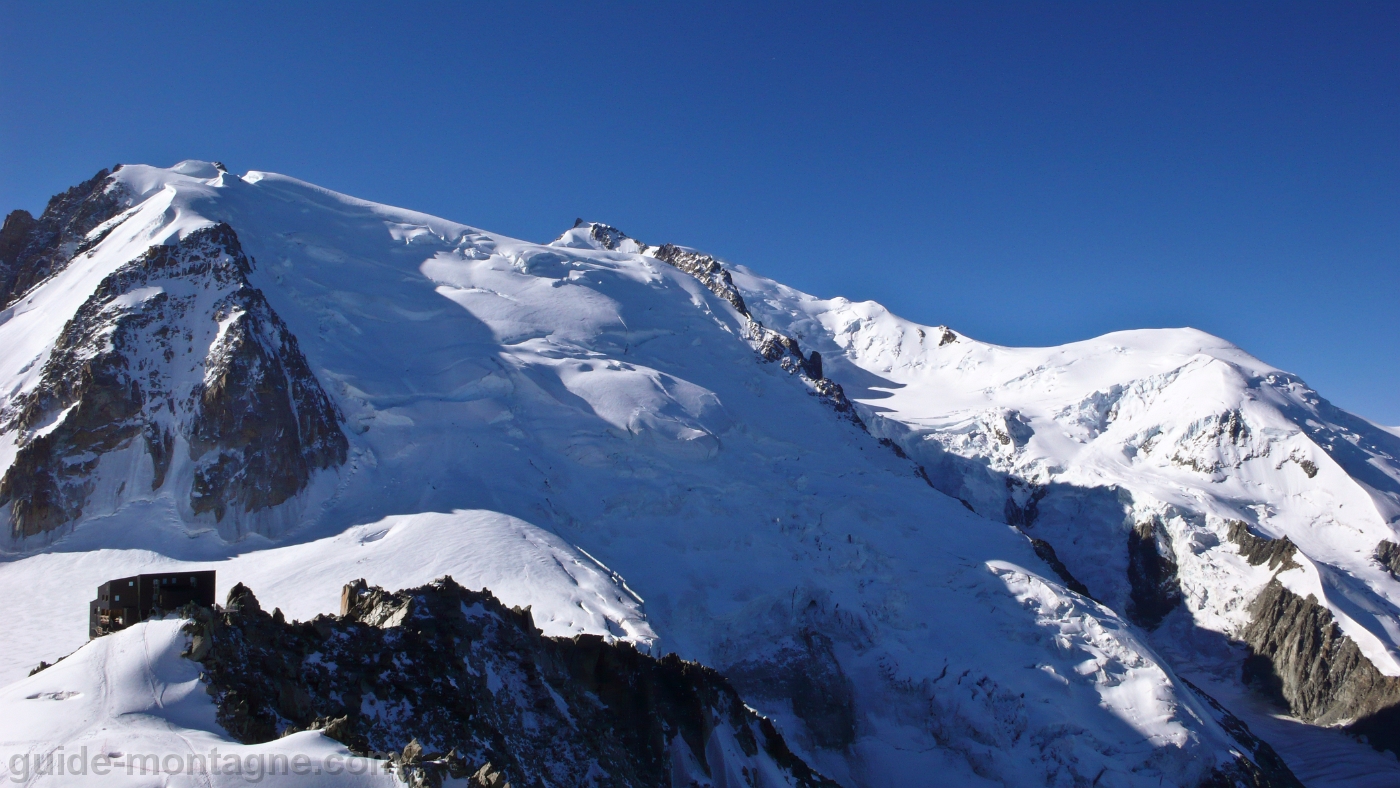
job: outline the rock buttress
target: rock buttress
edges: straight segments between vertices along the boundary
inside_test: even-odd
[[[290,331],[246,276],[252,268],[231,226],[219,224],[190,233],[172,245],[158,245],[106,277],[64,327],[42,371],[40,383],[0,413],[0,430],[18,431],[18,456],[0,481],[0,518],[6,519],[14,540],[46,533],[79,519],[88,507],[103,459],[125,449],[136,449],[128,462],[150,457],[151,492],[165,484],[172,464],[191,466],[181,479],[193,513],[211,512],[221,522],[229,509],[252,513],[281,503],[305,488],[315,471],[343,464],[348,448],[339,412],[316,380]],[[142,493],[123,487],[114,494],[128,499]],[[187,457],[175,457],[177,442],[188,446]]]
[[[772,724],[749,709],[719,673],[671,655],[655,660],[625,643],[610,643],[599,637],[545,638],[534,626],[528,609],[508,609],[487,592],[472,592],[445,578],[430,585],[395,593],[353,582],[343,594],[345,613],[292,624],[262,610],[246,587],[235,587],[224,610],[199,612],[189,628],[193,635],[189,656],[201,662],[222,726],[246,744],[267,741],[297,730],[319,729],[360,754],[394,758],[399,764],[489,764],[514,785],[582,785],[600,767],[616,786],[670,786],[689,774],[709,780],[721,773],[759,785],[759,772],[778,773],[791,786],[831,786],[789,750]]]
[[[1251,619],[1240,635],[1250,651],[1242,671],[1244,680],[1288,707],[1292,714],[1309,723],[1330,726],[1340,725],[1357,734],[1365,735],[1374,747],[1400,753],[1400,678],[1384,676],[1361,652],[1355,642],[1342,633],[1330,611],[1310,595],[1304,598],[1287,589],[1275,576],[1250,604]],[[1287,539],[1270,539],[1253,534],[1244,522],[1230,522],[1229,538],[1239,546],[1241,554],[1253,565],[1267,564],[1276,573],[1300,567],[1294,559],[1298,549]]]

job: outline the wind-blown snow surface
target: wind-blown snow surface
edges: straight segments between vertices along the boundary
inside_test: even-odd
[[[815,710],[774,681],[741,688],[815,766],[849,785],[921,784],[935,772],[943,785],[1193,785],[1239,750],[1194,696],[1176,681],[1139,634],[1108,608],[1066,591],[1020,534],[929,488],[914,466],[832,411],[801,378],[756,357],[742,316],[693,277],[631,250],[529,244],[421,214],[360,201],[282,176],[254,172],[242,177],[189,161],[169,170],[129,165],[114,175],[135,199],[102,242],[13,305],[0,327],[0,407],[32,388],[66,320],[109,273],[146,250],[217,222],[228,222],[255,263],[249,278],[294,333],[312,370],[346,418],[350,459],[272,513],[190,514],[178,477],[153,486],[150,460],[135,450],[100,466],[96,497],[74,528],[12,545],[16,555],[0,567],[0,588],[10,604],[2,678],[83,644],[85,603],[99,582],[150,567],[216,567],[222,590],[240,580],[296,618],[333,610],[341,584],[358,576],[391,588],[449,573],[466,586],[486,585],[507,604],[532,604],[548,634],[588,631],[623,638],[758,678],[803,649],[849,689],[850,703]],[[1384,577],[1330,553],[1378,535],[1393,508],[1368,521],[1325,526],[1352,535],[1298,543],[1313,561],[1287,581],[1309,591],[1337,581],[1317,568],[1323,558],[1359,572],[1344,623],[1383,666],[1394,652],[1387,630],[1363,611],[1393,597]],[[749,276],[740,289],[773,295],[760,319],[801,328],[824,353],[850,350],[843,373],[865,364],[835,310],[789,306],[817,302]],[[1088,344],[1089,357],[1136,358],[1147,377],[1173,372],[1161,353],[1201,357],[1189,374],[1210,382],[1257,363],[1219,343],[1233,367],[1186,345],[1219,341],[1165,334],[1136,353],[1114,337]],[[993,374],[960,383],[928,414],[918,410],[932,395],[912,384],[930,363],[908,369],[909,383],[860,379],[909,393],[906,423],[982,407],[981,388],[1009,382]],[[1284,491],[1309,505],[1379,506],[1389,488],[1312,494],[1300,482]],[[1011,351],[977,345],[988,359],[1013,358],[1029,372],[1069,360],[1074,351]],[[22,751],[77,740],[78,734],[7,730],[4,746]],[[1085,436],[1117,430],[1091,402],[1077,426]],[[1266,463],[1313,455],[1303,439],[1282,438]],[[124,641],[104,637],[49,671],[112,652]],[[0,436],[0,473],[14,461],[16,435]],[[1239,561],[1224,565],[1245,591],[1256,580]],[[1269,513],[1264,530],[1293,528],[1293,514]],[[1132,462],[1089,458],[1083,462],[1105,474]],[[1074,384],[1094,391],[1114,376],[1102,371]],[[1121,391],[1114,395],[1149,414],[1154,404]],[[139,734],[142,747],[165,748],[169,737]],[[5,696],[14,716],[30,714],[24,698]],[[1064,407],[1084,401],[1066,381]],[[1053,439],[1056,452],[1077,445],[1072,435]],[[1225,623],[1234,612],[1197,604]],[[812,646],[814,632],[830,639],[829,651]],[[1289,382],[1278,376],[1268,391],[1288,392]],[[1052,385],[1028,375],[1021,389]],[[1164,492],[1161,505],[1187,503]]]

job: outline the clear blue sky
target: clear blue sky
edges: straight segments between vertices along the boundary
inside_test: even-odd
[[[579,216],[611,223],[644,240],[697,246],[817,295],[879,300],[903,316],[1002,344],[1057,344],[1123,328],[1190,325],[1226,337],[1267,361],[1298,373],[1337,404],[1385,424],[1400,420],[1400,3],[1140,3],[792,4],[581,4],[37,3],[2,0],[0,15],[0,207],[39,210],[48,196],[118,161],[168,165],[187,157],[285,173],[362,197],[422,210],[515,236],[547,241]]]

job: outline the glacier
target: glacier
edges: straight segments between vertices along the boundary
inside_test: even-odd
[[[0,668],[4,755],[51,751],[134,712],[95,702],[89,660],[119,660],[126,693],[177,693],[189,711],[127,729],[124,747],[168,751],[182,735],[236,746],[195,692],[174,622],[157,620],[85,645],[86,599],[109,576],[184,568],[218,569],[221,593],[240,582],[294,619],[335,612],[341,585],[358,577],[392,589],[423,585],[444,575],[531,611],[545,635],[594,634],[716,667],[813,767],[842,784],[1027,785],[1291,785],[1287,768],[1260,777],[1279,756],[1306,785],[1394,785],[1397,761],[1339,730],[1373,709],[1305,683],[1271,705],[1239,677],[1267,646],[1282,674],[1294,618],[1261,632],[1260,598],[1295,599],[1343,651],[1377,699],[1400,673],[1399,585],[1377,546],[1400,541],[1400,437],[1333,407],[1298,379],[1219,339],[1189,329],[1125,332],[1056,348],[1001,348],[896,317],[877,304],[818,299],[690,248],[647,245],[605,225],[580,222],[549,244],[521,241],[427,215],[355,199],[288,177],[187,161],[169,169],[124,165],[94,187],[111,217],[72,235],[65,259],[0,311],[1,594],[12,606]],[[161,644],[138,651],[118,644],[140,637]],[[1279,753],[1240,733],[1242,719]],[[30,667],[73,655],[26,679]]]

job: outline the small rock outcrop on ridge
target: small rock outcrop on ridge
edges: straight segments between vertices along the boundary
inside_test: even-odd
[[[586,228],[590,239],[604,250],[624,250],[660,260],[694,277],[713,293],[728,302],[747,321],[747,337],[756,343],[758,353],[765,361],[778,363],[789,372],[798,374],[809,382],[815,393],[851,422],[864,428],[863,423],[840,385],[824,376],[821,355],[814,350],[810,355],[804,353],[797,340],[768,328],[752,315],[730,274],[719,260],[708,254],[670,244],[651,246],[631,238],[618,229],[604,224],[578,219],[573,229]]]

